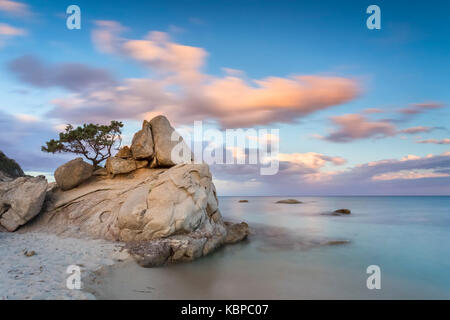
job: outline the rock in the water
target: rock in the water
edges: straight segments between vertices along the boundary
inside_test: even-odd
[[[9,231],[14,231],[20,226],[24,224],[33,218],[40,212],[45,199],[47,187],[47,182],[44,176],[39,176],[37,177],[21,177],[9,182],[0,182],[0,225]]]
[[[140,266],[149,268],[154,267],[158,267],[166,264],[168,261],[171,254],[171,250],[170,241],[157,239],[157,240],[144,242],[140,242],[128,245],[128,249],[131,255]]]
[[[181,163],[191,163],[193,158],[189,148],[182,138],[172,127],[166,117],[160,115],[150,120],[150,123],[153,136],[153,140],[155,145],[155,154],[157,166],[168,167]],[[174,148],[178,148],[173,151],[179,156],[179,159],[172,159],[172,151]]]
[[[144,120],[141,131],[136,132],[132,140],[131,151],[134,159],[151,159],[154,155],[154,142],[150,125],[148,121]]]
[[[237,202],[242,203],[247,203],[250,201],[246,200],[240,200]]]
[[[344,214],[350,214],[351,212],[351,210],[347,209],[339,209],[334,211],[335,213]]]
[[[24,176],[24,173],[21,168],[17,163],[15,160],[8,158],[1,150],[0,153],[0,181],[9,181],[15,178]]]
[[[283,200],[280,200],[275,203],[286,204],[298,204],[302,203],[302,202],[295,199],[287,199]]]
[[[225,240],[225,243],[235,243],[243,240],[246,239],[249,234],[249,227],[247,223],[243,222],[239,223],[235,223],[225,222],[225,223],[227,230],[227,236]]]
[[[57,168],[54,174],[55,179],[58,186],[63,190],[69,190],[75,188],[88,179],[92,176],[94,168],[93,166],[83,161],[84,160],[80,157],[68,162],[64,164]]]
[[[137,161],[133,159],[124,159],[116,157],[112,157],[107,159],[106,164],[106,168],[107,172],[113,175],[129,173],[139,168],[142,168],[148,165],[148,162],[145,160],[141,161]]]
[[[350,240],[330,240],[325,243],[328,245],[342,245],[349,244],[350,242]]]
[[[115,156],[116,157],[126,159],[132,158],[133,157],[132,152],[129,146],[123,146]]]

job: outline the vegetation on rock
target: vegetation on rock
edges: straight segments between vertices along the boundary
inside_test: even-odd
[[[43,152],[54,153],[58,152],[59,153],[65,152],[83,155],[87,159],[91,161],[94,167],[98,167],[99,164],[111,156],[113,150],[118,150],[122,141],[121,136],[121,128],[123,127],[123,123],[119,121],[111,121],[110,125],[84,124],[75,128],[71,124],[67,125],[65,131],[60,133],[58,140],[52,139],[46,142],[46,146],[42,146],[41,149]]]

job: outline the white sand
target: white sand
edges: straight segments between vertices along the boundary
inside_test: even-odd
[[[95,272],[107,265],[112,265],[125,256],[120,253],[121,247],[120,243],[109,242],[102,240],[63,238],[49,234],[34,232],[20,234],[16,233],[0,232],[0,300],[5,299],[95,299],[94,295],[83,290],[95,281]],[[77,265],[81,267],[81,277],[82,285],[81,290],[71,290],[66,287],[66,280],[71,275],[66,272],[68,265]],[[35,255],[28,257],[24,255],[24,250],[35,251]]]

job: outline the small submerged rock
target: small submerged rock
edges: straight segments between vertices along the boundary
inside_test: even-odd
[[[298,204],[302,203],[302,202],[295,199],[283,199],[285,200],[280,200],[275,203],[284,204]]]
[[[334,216],[338,216],[349,215],[351,212],[351,210],[347,209],[339,209],[332,212],[322,213],[322,215]]]
[[[350,240],[331,240],[326,243],[328,245],[342,245],[349,244],[350,242]]]
[[[351,210],[349,209],[337,209],[339,210],[335,210],[334,213],[345,214],[350,214],[351,212]]]
[[[324,246],[339,245],[343,245],[351,243],[351,241],[346,239],[327,238],[302,234],[295,230],[283,227],[260,224],[253,223],[251,228],[252,242],[253,240],[259,250],[266,252],[291,251],[302,251]]]
[[[242,203],[247,203],[250,201],[246,200],[240,200],[237,202]]]

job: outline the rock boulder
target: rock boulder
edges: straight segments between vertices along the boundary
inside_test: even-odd
[[[173,166],[180,163],[192,161],[192,156],[189,148],[182,138],[173,128],[166,117],[161,115],[153,118],[150,122],[151,129],[155,146],[155,157],[156,163],[151,166],[168,167]],[[176,159],[172,159],[172,150],[177,147],[180,157],[185,157],[186,161],[176,161]],[[183,151],[187,153],[183,155]]]
[[[72,189],[76,187],[91,177],[93,173],[94,167],[88,163],[84,162],[82,158],[77,158],[70,161],[57,168],[54,174],[55,179],[58,186],[63,190],[68,190]]]
[[[141,161],[137,161],[133,159],[124,159],[116,157],[112,157],[107,159],[106,164],[106,168],[107,172],[113,175],[119,174],[123,174],[131,172],[136,170],[137,169],[142,168],[148,165],[148,162],[145,160]]]
[[[0,182],[0,225],[8,231],[14,231],[20,226],[26,223],[38,214],[41,210],[45,199],[47,187],[47,182],[44,176],[39,176],[37,177],[21,177],[9,182]]]
[[[131,151],[133,158],[138,160],[141,159],[151,159],[154,155],[154,143],[153,139],[152,132],[149,122],[145,120],[140,131],[136,132],[132,140]]]

